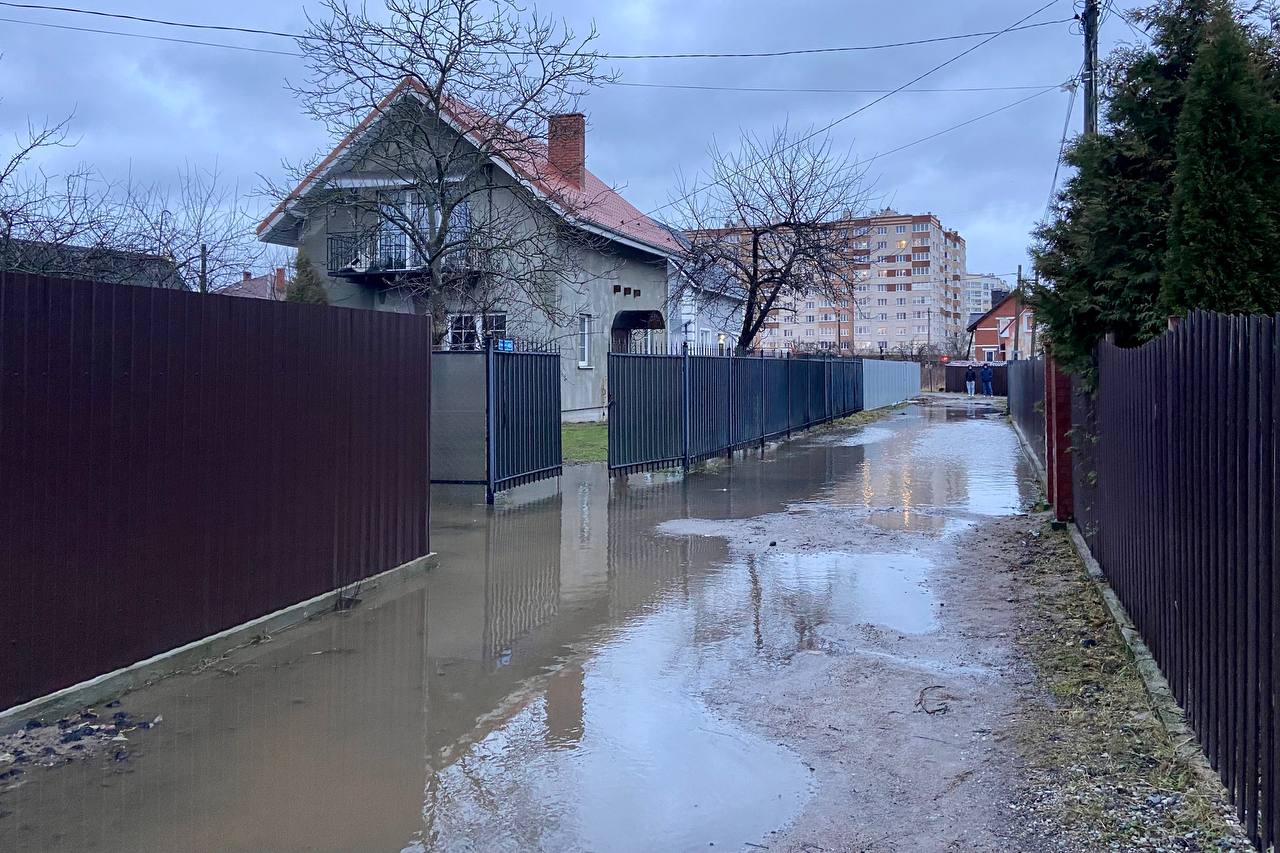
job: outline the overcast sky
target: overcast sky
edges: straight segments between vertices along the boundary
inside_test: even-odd
[[[323,131],[303,117],[282,82],[300,76],[301,61],[293,57],[18,24],[18,20],[292,51],[292,41],[266,36],[202,33],[67,13],[0,8],[0,122],[5,148],[28,120],[74,114],[75,148],[44,159],[53,171],[82,161],[113,177],[169,178],[185,163],[217,167],[246,194],[262,183],[258,174],[282,175],[281,160],[303,160],[325,144]],[[599,3],[549,0],[537,8],[562,16],[580,33],[596,23],[601,51],[615,53],[737,52],[875,44],[1002,29],[1039,7],[1045,0],[920,0],[914,3],[729,0],[619,0]],[[967,239],[969,271],[1009,273],[1026,260],[1027,233],[1044,211],[1070,95],[1056,89],[992,117],[875,161],[870,168],[879,201],[902,212],[933,212]],[[708,142],[732,143],[742,129],[766,131],[785,121],[793,127],[820,126],[878,97],[874,94],[734,92],[610,86],[591,93],[582,105],[588,117],[587,166],[646,212],[669,200],[677,168],[689,175],[705,165]],[[979,41],[972,39],[890,49],[780,58],[614,61],[624,83],[891,90]],[[917,84],[921,88],[1052,86],[1077,74],[1083,53],[1078,26],[1065,23],[1006,34]],[[832,132],[835,144],[867,159],[1035,93],[1031,89],[975,92],[901,92],[843,123]],[[62,5],[170,19],[295,32],[303,25],[303,5],[282,0],[224,0],[214,3],[137,0],[63,0]],[[1117,16],[1103,23],[1102,48],[1134,36]],[[1032,21],[1068,18],[1077,11],[1072,0],[1059,0]],[[1082,110],[1077,98],[1071,132],[1079,132]]]

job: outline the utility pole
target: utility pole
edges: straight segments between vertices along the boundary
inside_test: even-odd
[[[1031,324],[1030,334],[1029,353],[1028,358],[1036,358],[1036,324],[1033,316]],[[1034,275],[1033,294],[1039,283],[1037,270]]]
[[[1098,33],[1099,15],[1098,0],[1084,0],[1083,26],[1085,53],[1083,77],[1084,91],[1084,134],[1089,135],[1097,132],[1098,110],[1097,68],[1098,62]]]
[[[201,293],[208,293],[207,267],[207,246],[203,242],[200,247],[200,264],[199,289]]]
[[[1022,294],[1022,265],[1018,264],[1017,281],[1014,291],[1013,298],[1014,314],[1013,318],[1014,330],[1014,336],[1012,360],[1017,360],[1019,354],[1020,334],[1020,321]]]

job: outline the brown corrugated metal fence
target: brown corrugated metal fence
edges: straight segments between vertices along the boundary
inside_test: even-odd
[[[428,433],[430,333],[420,317],[0,273],[0,582],[6,592],[0,596],[0,709],[155,655],[414,559],[428,552]]]
[[[1274,557],[1280,547],[1275,498],[1280,481],[1276,450],[1280,435],[1280,356],[1279,317],[1233,317],[1196,312],[1173,331],[1137,349],[1101,345],[1097,396],[1076,395],[1074,430],[1077,434],[1077,519],[1109,579],[1147,641],[1256,843],[1264,847],[1274,842],[1280,799],[1276,776],[1277,656],[1280,652],[1280,585],[1274,582]]]

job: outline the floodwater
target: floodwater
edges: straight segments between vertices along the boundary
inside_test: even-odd
[[[429,851],[750,849],[787,825],[820,790],[806,762],[742,717],[706,700],[742,677],[763,679],[820,643],[820,626],[874,626],[909,636],[936,630],[940,604],[929,580],[941,552],[901,545],[898,535],[943,537],[1021,506],[1026,478],[1012,431],[986,405],[912,405],[872,426],[818,434],[689,478],[653,473],[611,482],[601,466],[570,466],[560,482],[527,486],[488,509],[468,494],[433,494],[433,547],[441,554],[438,568],[374,595],[354,610],[297,627],[191,674],[176,677],[123,697],[122,710],[165,720],[149,732],[132,732],[128,761],[97,758],[50,769],[33,768],[0,797],[0,850]],[[838,507],[850,526],[880,537],[862,548],[807,549],[802,542],[806,516],[818,507]],[[725,524],[771,524],[789,518],[775,547],[745,552]]]

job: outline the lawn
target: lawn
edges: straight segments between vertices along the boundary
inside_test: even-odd
[[[562,424],[562,439],[563,461],[567,463],[574,462],[607,462],[607,425],[603,423],[585,423],[583,424]]]

